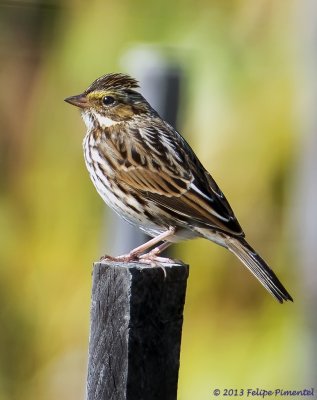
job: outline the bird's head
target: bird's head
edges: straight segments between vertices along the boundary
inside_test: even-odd
[[[66,98],[65,101],[80,108],[84,119],[87,125],[91,124],[93,120],[97,121],[101,126],[108,127],[120,122],[128,121],[136,115],[151,113],[154,111],[140,93],[134,90],[140,86],[137,81],[127,75],[119,73],[112,73],[103,76],[94,81],[82,94]]]

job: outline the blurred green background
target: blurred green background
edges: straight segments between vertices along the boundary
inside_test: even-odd
[[[83,160],[82,144],[85,128],[77,111],[62,101],[65,97],[79,93],[97,77],[107,72],[124,71],[120,60],[127,51],[140,43],[165,50],[183,67],[184,77],[178,126],[227,196],[250,241],[269,262],[295,299],[295,304],[278,305],[229,252],[204,240],[188,242],[175,246],[175,255],[191,265],[185,309],[179,382],[179,400],[210,399],[214,388],[235,388],[296,389],[313,386],[310,342],[308,295],[301,281],[301,261],[296,248],[296,189],[304,135],[300,100],[302,96],[303,68],[298,59],[302,20],[297,16],[302,11],[295,1],[250,0],[118,1],[12,1],[0,1],[1,67],[0,146],[0,400],[25,399],[79,399],[84,397],[86,372],[92,263],[103,254],[106,239],[102,235],[104,227],[104,205],[90,182]]]

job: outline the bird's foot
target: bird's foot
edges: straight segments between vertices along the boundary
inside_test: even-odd
[[[114,257],[112,256],[106,255],[101,258],[101,261],[127,262],[137,262],[153,267],[160,267],[163,271],[165,279],[167,275],[164,264],[174,264],[175,260],[169,258],[156,256],[159,252],[155,249],[150,252],[140,255],[131,253],[124,255]]]
[[[138,261],[142,263],[154,265],[159,264],[170,264],[175,262],[175,261],[169,258],[163,257],[159,257],[150,253],[145,253],[147,254],[144,254],[139,257]]]
[[[105,255],[100,258],[100,261],[104,261],[123,262],[129,262],[136,261],[138,260],[138,256],[132,253],[127,254],[119,256],[115,256]]]
[[[171,258],[159,257],[154,254],[150,254],[153,252],[149,252],[140,256],[138,261],[143,264],[148,265],[151,267],[158,267],[162,269],[164,275],[164,279],[165,279],[167,275],[166,270],[164,266],[164,264],[169,264],[174,263],[174,260],[170,259]]]
[[[156,251],[152,251],[141,255],[131,253],[119,256],[115,256],[105,255],[100,258],[100,261],[126,262],[138,262],[151,265],[154,266],[157,264],[169,264],[174,263],[176,262],[172,259],[164,257],[160,257],[156,255],[157,253]]]

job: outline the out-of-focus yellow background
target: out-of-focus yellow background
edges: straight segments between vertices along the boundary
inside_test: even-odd
[[[81,145],[85,129],[78,112],[63,101],[65,97],[79,93],[104,72],[125,71],[120,61],[126,52],[138,44],[160,48],[180,64],[184,72],[178,127],[227,196],[250,241],[270,264],[295,299],[295,304],[278,305],[229,252],[207,241],[197,240],[175,246],[175,255],[191,265],[185,309],[179,382],[179,400],[211,399],[213,389],[235,388],[296,389],[313,386],[313,337],[316,331],[311,318],[313,310],[309,283],[315,278],[300,257],[302,236],[301,211],[305,190],[303,167],[310,145],[306,146],[313,107],[310,97],[310,31],[306,26],[310,22],[309,2],[262,0],[214,1],[104,1],[11,0],[0,2],[1,67],[0,130],[0,400],[63,399],[73,400],[83,398],[85,389],[92,263],[103,254],[104,205],[90,182],[84,165]]]

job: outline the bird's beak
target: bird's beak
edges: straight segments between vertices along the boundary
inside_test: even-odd
[[[78,95],[69,97],[64,100],[65,101],[73,105],[83,109],[88,107],[89,105],[87,98],[85,94],[82,94]]]

